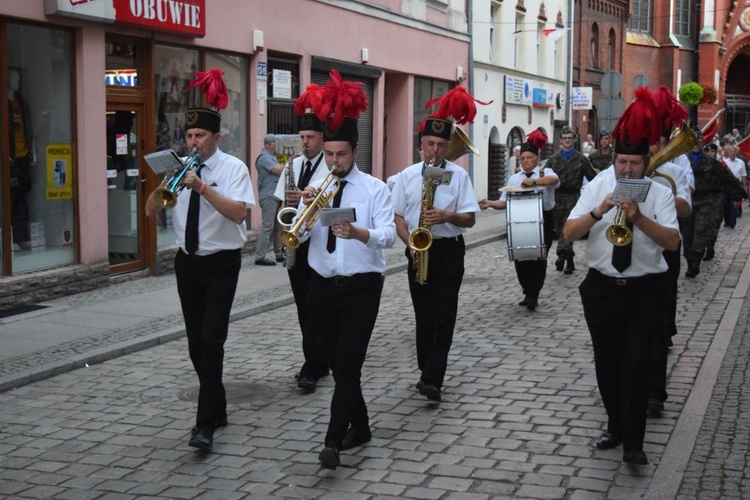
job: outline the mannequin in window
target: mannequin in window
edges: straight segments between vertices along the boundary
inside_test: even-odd
[[[11,67],[8,71],[8,87],[9,145],[11,200],[11,218],[14,246],[14,250],[31,249],[29,229],[29,211],[25,195],[31,190],[31,178],[29,170],[30,165],[31,145],[29,132],[28,111],[20,92],[20,73]]]

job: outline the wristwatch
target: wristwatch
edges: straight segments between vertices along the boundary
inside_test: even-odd
[[[595,221],[599,221],[602,220],[603,216],[601,215],[597,216],[594,211],[593,208],[589,213],[589,214]]]

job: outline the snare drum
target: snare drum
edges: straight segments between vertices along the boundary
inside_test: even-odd
[[[522,192],[506,192],[507,202],[506,210],[507,224],[507,239],[509,259],[513,261],[541,260],[546,259],[546,248],[544,241],[542,190]]]

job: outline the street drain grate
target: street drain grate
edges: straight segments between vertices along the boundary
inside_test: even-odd
[[[226,398],[228,403],[242,403],[246,402],[271,399],[276,396],[277,390],[270,386],[262,384],[252,383],[225,383]],[[198,386],[183,390],[178,393],[178,398],[183,401],[198,402],[199,388]]]

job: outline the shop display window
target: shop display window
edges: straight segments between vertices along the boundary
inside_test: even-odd
[[[188,108],[201,105],[201,96],[199,90],[190,88],[190,82],[195,79],[195,71],[217,68],[222,71],[229,98],[228,107],[221,111],[222,119],[220,149],[241,159],[247,163],[247,151],[246,136],[247,114],[248,62],[246,58],[213,52],[204,52],[172,46],[156,45],[154,50],[155,70],[154,81],[156,112],[157,151],[168,149],[172,149],[181,156],[189,154],[185,142],[184,113]],[[158,248],[173,246],[175,242],[170,210],[162,210],[157,219],[157,242]]]
[[[3,244],[0,249],[11,248],[11,269],[4,269],[3,274],[16,274],[75,263],[75,207],[74,203],[76,164],[73,137],[73,96],[72,79],[73,37],[70,31],[17,23],[6,23],[7,58],[2,69],[7,79],[8,122],[0,124],[3,132],[8,136],[9,151],[2,155],[2,165],[9,170],[7,185],[0,185],[1,206],[10,206],[9,218],[5,213],[0,222],[10,221],[0,229]],[[5,205],[6,196],[11,202]]]

